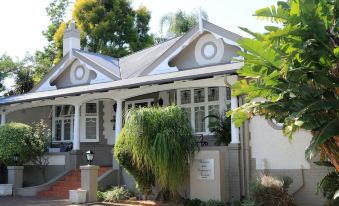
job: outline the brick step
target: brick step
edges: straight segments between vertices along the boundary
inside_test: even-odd
[[[59,198],[68,199],[69,195],[69,190],[74,190],[80,188],[81,188],[81,171],[78,169],[70,172],[70,173],[54,183],[50,188],[49,190],[43,191],[38,192],[37,196],[40,197],[55,198]],[[98,171],[98,175],[99,177],[105,173],[109,170],[110,170],[110,167],[100,167]]]

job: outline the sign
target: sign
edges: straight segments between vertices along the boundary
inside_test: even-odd
[[[201,179],[214,180],[214,159],[196,159],[194,160],[195,162],[197,174],[197,179]]]

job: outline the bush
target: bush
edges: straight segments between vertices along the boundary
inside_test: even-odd
[[[216,200],[209,200],[206,202],[203,201],[199,199],[195,198],[196,199],[185,199],[183,203],[184,206],[226,206],[226,204],[220,201]]]
[[[208,200],[205,205],[208,206],[226,206],[225,203],[221,202],[222,201],[212,200]]]
[[[98,192],[97,195],[98,199],[105,202],[120,202],[124,200],[128,200],[131,196],[131,194],[128,190],[123,187],[113,187],[113,188],[107,191],[103,192]]]
[[[185,199],[183,203],[184,206],[205,206],[205,202],[204,202],[201,200],[196,198],[194,199]]]
[[[339,205],[339,197],[336,198],[334,197],[337,191],[338,193],[339,189],[339,173],[335,171],[331,171],[333,172],[328,173],[320,182],[318,185],[318,191],[320,191],[323,197],[327,199],[326,206],[332,206]]]
[[[104,201],[104,196],[105,192],[99,191],[97,191],[97,200],[100,201]]]
[[[137,176],[132,175],[137,179],[139,174],[146,178],[145,182],[150,183],[153,174],[159,187],[160,191],[157,197],[162,193],[165,201],[168,193],[171,193],[171,197],[177,197],[176,189],[180,185],[187,174],[188,170],[188,163],[197,148],[196,140],[192,135],[192,130],[186,113],[181,107],[174,106],[163,108],[142,108],[132,109],[126,116],[125,125],[116,145],[115,154],[116,159],[120,159],[122,154],[127,159],[131,159],[128,164],[134,167]],[[118,144],[126,144],[125,148]]]
[[[29,161],[32,157],[31,150],[34,138],[32,128],[26,124],[18,123],[8,123],[0,126],[0,162],[7,166],[15,164],[12,156],[16,153],[19,155],[18,164],[21,165]]]
[[[251,193],[253,199],[255,203],[260,205],[263,206],[270,206],[274,205],[285,206],[296,206],[296,205],[293,198],[287,193],[287,189],[289,185],[285,184],[284,186],[284,183],[283,178],[279,178],[268,176],[262,176],[252,183]],[[288,181],[291,183],[290,178]]]
[[[126,143],[126,139],[124,137],[125,133],[123,128],[121,132],[119,135],[118,141],[113,150],[114,154],[115,157],[121,166],[132,176],[133,176],[136,182],[136,187],[145,197],[147,200],[147,196],[151,193],[152,189],[152,186],[155,184],[154,175],[150,169],[141,165],[139,167],[133,162],[132,157],[131,150],[130,146]]]

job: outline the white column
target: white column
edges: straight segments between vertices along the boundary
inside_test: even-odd
[[[1,125],[4,125],[6,122],[6,114],[7,113],[3,112],[1,114]]]
[[[75,106],[74,104],[75,109],[74,118],[74,123],[73,140],[73,150],[79,150],[80,148],[80,104],[76,104]]]
[[[117,106],[116,110],[116,114],[115,131],[115,143],[117,142],[118,136],[122,128],[122,101],[121,99],[117,99],[116,102]]]
[[[231,130],[231,143],[235,144],[240,143],[239,136],[239,128],[235,127],[235,125],[232,119]],[[231,110],[236,109],[238,106],[238,101],[237,97],[231,97]]]

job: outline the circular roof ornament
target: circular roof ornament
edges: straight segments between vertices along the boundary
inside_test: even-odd
[[[210,34],[206,34],[202,36],[201,36],[199,40],[197,42],[195,48],[195,58],[198,64],[200,65],[215,64],[220,62],[221,61],[224,54],[224,44],[222,39],[216,39],[214,35]]]
[[[283,128],[283,123],[278,122],[274,119],[269,119],[267,120],[269,125],[273,128],[277,130],[282,130]]]
[[[82,84],[87,83],[90,75],[90,70],[85,67],[85,65],[79,64],[73,64],[70,70],[70,80],[72,83],[73,84]]]

